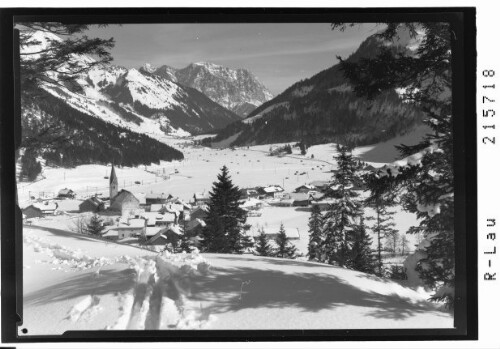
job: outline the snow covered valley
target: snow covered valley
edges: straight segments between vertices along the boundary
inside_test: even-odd
[[[59,334],[69,330],[184,329],[346,329],[395,328],[453,328],[453,313],[443,309],[442,305],[428,302],[430,294],[421,288],[411,288],[402,281],[388,280],[364,273],[319,263],[307,262],[304,257],[295,260],[247,255],[154,252],[129,244],[104,240],[72,232],[72,222],[78,215],[78,205],[84,199],[97,193],[108,195],[110,166],[85,165],[70,169],[46,167],[38,181],[17,183],[21,208],[29,205],[35,195],[55,196],[61,188],[70,188],[77,194],[73,200],[58,200],[60,215],[30,220],[32,225],[25,225],[23,233],[23,322],[18,335]],[[336,153],[334,144],[311,146],[304,157],[295,147],[292,155],[280,157],[266,155],[271,145],[228,149],[214,149],[192,146],[191,139],[169,138],[169,142],[184,151],[184,161],[132,168],[116,168],[119,187],[138,195],[158,191],[190,202],[195,192],[209,192],[223,164],[228,167],[234,183],[242,188],[264,185],[282,185],[286,192],[312,181],[329,181],[336,166],[333,157]],[[256,235],[259,226],[274,234],[282,222],[288,230],[297,231],[299,238],[291,241],[303,255],[307,252],[309,210],[299,207],[276,207],[265,205],[260,215],[248,217],[251,235]],[[354,154],[374,167],[380,167],[392,161],[394,154],[384,151],[385,159],[375,146],[355,150]],[[414,216],[399,209],[394,216],[397,230],[403,233],[418,222]],[[371,161],[362,154],[376,155]],[[410,240],[412,249],[417,241]],[[27,334],[21,332],[25,327]]]

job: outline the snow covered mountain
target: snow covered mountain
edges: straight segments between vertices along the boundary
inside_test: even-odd
[[[237,114],[241,116],[246,116],[257,107],[263,103],[272,99],[272,95],[262,83],[250,72],[244,69],[232,69],[211,63],[203,62],[193,63],[182,69],[177,69],[164,65],[158,68],[152,66],[146,63],[139,71],[145,72],[171,80],[185,86],[192,87],[206,95],[214,101]]]
[[[348,143],[359,146],[381,142],[405,133],[421,122],[421,113],[415,106],[402,101],[397,91],[383,94],[372,101],[357,97],[337,64],[309,78],[296,83],[274,98],[258,107],[240,122],[229,125],[218,134],[214,141],[218,142],[229,139],[232,145],[248,145],[298,141],[303,140],[310,144],[334,142]],[[396,49],[413,49],[417,40],[400,40],[395,43],[386,42],[374,35],[366,39],[347,60],[356,60],[363,57],[371,57],[377,54],[381,47],[389,47]]]
[[[36,123],[26,119],[41,112],[47,120],[51,120],[72,133],[77,129],[80,139],[74,141],[73,159],[67,154],[50,154],[56,163],[63,158],[73,164],[97,161],[112,161],[118,157],[123,161],[130,161],[129,165],[140,163],[141,158],[150,161],[166,160],[182,158],[182,154],[176,150],[172,156],[158,154],[171,152],[165,144],[154,146],[155,142],[165,143],[167,135],[182,136],[192,133],[208,132],[222,128],[235,121],[242,120],[239,116],[213,101],[198,90],[178,84],[169,79],[137,70],[110,65],[95,65],[91,70],[82,73],[73,81],[63,84],[44,84],[40,88],[46,96],[37,107],[25,106],[23,130],[25,133],[31,125],[36,128]],[[23,51],[37,52],[62,39],[53,34],[36,32],[33,36],[34,45],[27,46]],[[70,59],[76,63],[95,62],[91,56],[75,55]],[[113,139],[115,144],[106,145],[106,139]],[[137,144],[142,142],[149,145],[138,149]],[[90,154],[99,155],[99,159],[87,156]],[[141,151],[149,151],[148,155],[141,156]],[[38,55],[30,55],[28,59],[36,59]],[[64,63],[58,70],[65,70]],[[86,149],[85,154],[77,149]]]

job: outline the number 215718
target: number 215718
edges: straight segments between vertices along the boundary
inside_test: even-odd
[[[494,109],[492,109],[493,105],[491,104],[495,103],[495,100],[483,94],[482,99],[483,106],[482,115],[485,118],[490,117],[494,117],[496,113]],[[483,144],[495,144],[496,140],[494,136],[484,136],[482,139]],[[482,74],[484,78],[492,78],[496,75],[494,70],[483,70]],[[495,124],[491,124],[489,125],[484,125],[482,126],[484,130],[491,129],[495,130]],[[483,89],[495,89],[495,84],[487,84],[483,85]]]

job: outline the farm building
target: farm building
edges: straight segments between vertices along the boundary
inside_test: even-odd
[[[156,218],[156,226],[169,226],[174,224],[177,222],[177,218],[175,214],[174,213],[166,212],[166,213],[159,215]]]
[[[174,224],[176,221],[176,215],[173,213],[166,212],[162,214],[163,213],[155,212],[144,212],[141,216],[142,218],[146,220],[146,224],[148,227],[159,226],[166,226]]]
[[[44,215],[41,209],[33,205],[30,205],[22,210],[23,214],[23,218],[25,215],[26,219],[28,219],[38,217],[43,217]]]
[[[104,210],[104,202],[98,198],[96,197],[91,197],[80,203],[79,207],[79,211],[82,212],[99,212]]]
[[[58,198],[74,198],[76,194],[73,190],[66,188],[62,189],[58,192]]]
[[[197,204],[201,204],[208,203],[210,199],[209,194],[208,192],[205,192],[201,193],[196,193],[193,195],[194,203]]]
[[[280,196],[279,192],[280,193],[282,193],[284,190],[281,186],[277,185],[272,185],[261,188],[260,189],[260,194],[264,195],[266,197],[274,197],[276,198]]]
[[[329,186],[330,185],[330,181],[321,181],[317,180],[319,181],[314,181],[309,184],[309,185],[314,186],[317,190],[322,191],[326,190]]]
[[[44,201],[42,202],[38,202],[31,205],[23,209],[23,213],[28,217],[26,218],[40,217],[48,215],[53,215],[55,214],[58,207],[58,205],[56,202]]]
[[[169,243],[173,246],[177,246],[179,240],[182,234],[178,226],[172,226],[167,228],[162,229],[153,236],[147,240],[146,244],[160,246],[165,245]]]
[[[315,192],[317,190],[315,186],[311,185],[303,185],[301,186],[300,186],[295,189],[295,193],[306,193]]]
[[[291,193],[289,198],[293,200],[293,206],[297,206],[306,207],[309,205],[310,199],[309,195],[306,193]]]
[[[189,220],[200,219],[205,219],[207,216],[208,208],[205,206],[199,206],[195,208],[189,213]]]
[[[126,190],[122,189],[111,201],[110,210],[115,211],[120,211],[122,216],[128,216],[132,213],[139,209],[139,200],[130,192]]]
[[[147,193],[145,196],[146,205],[159,204],[163,204],[167,202],[168,200],[172,198],[172,196],[171,195],[167,195],[164,193]]]
[[[258,210],[262,208],[263,204],[264,203],[260,200],[253,198],[252,198],[243,202],[240,206],[242,208],[246,210]]]
[[[113,240],[120,240],[132,237],[137,237],[145,234],[146,227],[144,219],[128,219],[126,223],[122,221],[119,222],[118,225],[108,227],[103,234],[103,237]]]

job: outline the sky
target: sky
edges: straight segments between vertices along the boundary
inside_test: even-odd
[[[176,68],[183,68],[193,62],[209,62],[233,68],[243,68],[251,71],[275,96],[296,82],[309,77],[337,63],[336,56],[346,57],[357,49],[362,41],[377,30],[374,25],[366,24],[349,29],[344,32],[332,31],[329,23],[244,23],[230,24],[134,24],[114,25],[103,28],[92,28],[86,34],[90,37],[114,38],[116,43],[111,52],[114,58],[114,64],[130,68],[137,68],[147,63],[157,66],[166,65]]]

